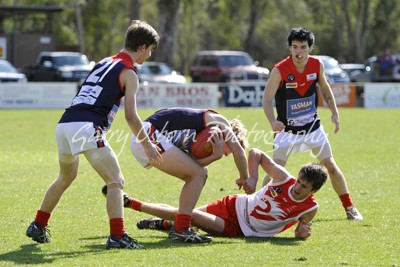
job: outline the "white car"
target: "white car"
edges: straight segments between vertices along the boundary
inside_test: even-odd
[[[186,78],[182,75],[180,75],[177,71],[173,70],[170,66],[165,63],[161,62],[155,62],[147,61],[140,65],[138,64],[134,64],[138,72],[139,82],[142,83],[186,83]]]
[[[0,59],[0,82],[27,82],[27,79],[25,75],[17,70],[11,63],[6,60],[4,60]]]
[[[340,66],[338,62],[335,58],[329,56],[323,55],[310,55],[319,59],[323,62],[325,69],[325,74],[329,83],[349,83],[350,81],[349,75]]]

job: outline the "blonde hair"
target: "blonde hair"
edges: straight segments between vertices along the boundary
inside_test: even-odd
[[[239,119],[234,119],[230,121],[230,125],[239,142],[243,149],[246,149],[249,145],[246,135],[247,135],[247,130],[243,124]]]

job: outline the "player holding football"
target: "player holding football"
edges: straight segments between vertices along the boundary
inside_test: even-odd
[[[284,167],[291,152],[304,151],[310,150],[327,169],[334,189],[339,197],[349,220],[362,220],[363,217],[354,205],[349,193],[344,176],[334,160],[329,142],[317,114],[318,99],[317,94],[318,87],[332,114],[331,119],[335,126],[335,133],[339,132],[339,114],[331,88],[325,76],[323,63],[316,58],[309,55],[313,48],[314,42],[314,34],[305,28],[294,28],[289,31],[288,40],[290,56],[275,65],[264,90],[263,103],[263,109],[272,129],[275,133],[273,159],[277,163]],[[275,98],[277,117],[274,116],[273,102]],[[264,185],[268,183],[269,177],[264,178]]]
[[[79,154],[83,154],[91,165],[101,177],[108,187],[107,202],[107,210],[109,218],[110,232],[106,245],[107,249],[116,248],[143,249],[143,245],[139,244],[124,231],[124,218],[122,192],[124,185],[124,179],[116,156],[105,138],[105,133],[110,127],[118,109],[122,98],[125,96],[125,118],[132,132],[140,137],[143,150],[151,164],[157,164],[162,160],[157,148],[142,129],[142,122],[137,113],[136,104],[136,93],[139,85],[138,77],[134,68],[134,62],[141,64],[148,58],[159,43],[159,37],[156,31],[149,25],[142,21],[134,20],[126,32],[124,48],[118,54],[104,59],[98,62],[85,80],[70,107],[66,109],[59,122],[56,129],[56,136],[60,171],[58,177],[49,187],[34,220],[27,229],[26,235],[35,241],[41,243],[50,242],[47,232],[47,225],[51,214],[65,191],[71,184],[77,176],[79,161]]]
[[[299,172],[297,179],[293,178],[283,167],[276,163],[265,153],[257,149],[251,149],[248,158],[248,163],[251,177],[258,179],[258,166],[260,165],[272,178],[271,182],[252,195],[231,195],[193,210],[192,224],[215,236],[234,237],[272,237],[286,230],[298,222],[295,232],[295,237],[300,238],[310,237],[312,220],[317,212],[318,205],[313,196],[327,180],[327,173],[325,168],[316,164],[309,164],[302,167]],[[143,202],[124,194],[125,207],[140,211],[159,217],[141,220],[137,225],[139,229],[149,229],[166,230],[170,228],[172,223],[167,220],[173,220],[177,209],[168,205]]]
[[[247,145],[246,130],[239,120],[233,120],[230,122],[223,116],[212,110],[204,109],[182,108],[169,108],[160,110],[156,112],[145,120],[143,125],[146,132],[154,144],[157,144],[162,154],[162,162],[157,165],[152,164],[143,149],[140,137],[133,135],[130,142],[132,154],[143,167],[148,168],[153,166],[166,173],[174,176],[184,181],[179,201],[179,207],[176,213],[174,226],[170,232],[169,237],[174,240],[178,240],[183,242],[202,243],[211,241],[210,237],[197,235],[190,227],[193,210],[197,202],[207,178],[207,165],[225,155],[232,153],[237,168],[239,172],[239,177],[236,182],[240,189],[246,182],[249,176],[245,149]],[[211,144],[213,148],[213,153],[208,157],[201,159],[197,159],[190,155],[190,150],[191,142],[195,134],[208,126],[216,126],[221,130],[211,138]],[[246,192],[251,193],[249,187]]]

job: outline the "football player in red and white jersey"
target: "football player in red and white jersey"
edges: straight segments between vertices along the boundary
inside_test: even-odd
[[[253,194],[230,195],[201,207],[197,208],[193,211],[192,224],[209,233],[216,236],[233,237],[249,236],[264,237],[272,237],[286,230],[298,222],[295,232],[296,238],[306,238],[310,236],[312,220],[317,212],[318,205],[314,198],[314,194],[320,189],[327,179],[327,172],[324,167],[314,163],[303,166],[295,179],[285,168],[275,162],[265,153],[257,149],[251,149],[248,156],[250,176],[258,180],[258,167],[260,166],[273,178],[269,183]],[[174,220],[177,208],[164,204],[147,203],[124,194],[125,207],[160,217],[141,220],[138,224],[139,229],[148,229],[167,230],[172,226],[170,220]],[[252,190],[254,185],[245,183],[244,190]]]

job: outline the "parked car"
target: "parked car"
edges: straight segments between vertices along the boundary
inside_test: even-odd
[[[351,82],[370,82],[371,80],[371,72],[370,74],[371,69],[370,67],[360,63],[347,63],[343,64],[340,64],[340,66],[343,70],[347,72],[349,76]]]
[[[31,65],[25,67],[23,72],[25,73],[29,81],[59,81],[78,82],[82,82],[86,77],[94,66],[94,62],[90,62],[86,56],[81,53],[64,51],[66,52],[41,52],[38,56],[35,64]]]
[[[349,83],[350,81],[349,75],[340,66],[338,62],[335,58],[329,56],[323,55],[312,55],[315,57],[319,59],[323,62],[325,69],[325,74],[329,83]]]
[[[343,63],[345,64],[340,64],[340,67],[350,75],[354,72],[357,71],[363,71],[365,69],[365,65],[361,63]]]
[[[193,64],[190,70],[190,75],[192,79],[192,82],[224,82],[248,80],[252,81],[257,80],[266,81],[269,77],[270,71],[266,68],[259,67],[258,62],[253,60],[253,59],[248,53],[239,51],[210,50],[208,51],[201,51],[197,53]]]
[[[386,73],[382,74],[380,70],[380,67],[377,56],[373,56],[366,59],[364,63],[365,67],[365,70],[360,72],[353,75],[354,82],[400,82],[400,65],[397,61],[393,67],[388,69]]]
[[[6,60],[4,60],[0,59],[0,82],[27,82],[27,79],[25,75],[17,70],[11,63]]]
[[[173,70],[170,66],[165,63],[161,62],[155,62],[147,61],[140,65],[138,64],[134,64],[138,72],[139,82],[142,83],[146,82],[169,83],[186,83],[186,78],[182,75],[180,75],[177,71]]]

